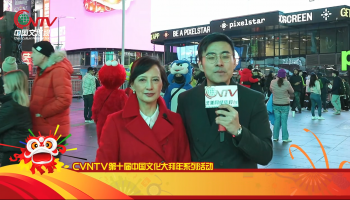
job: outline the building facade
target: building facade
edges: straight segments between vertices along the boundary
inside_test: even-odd
[[[174,47],[180,47],[193,45],[197,45],[206,34],[217,32],[225,33],[235,42],[236,50],[240,57],[240,65],[235,69],[244,68],[250,65],[257,66],[266,73],[271,70],[276,71],[280,68],[284,68],[291,71],[295,68],[301,69],[310,72],[322,72],[329,76],[332,68],[339,70],[342,76],[350,76],[347,71],[341,70],[342,52],[350,50],[350,6],[338,6],[327,8],[289,13],[285,13],[278,11],[225,19],[213,20],[209,24],[198,26],[153,32],[152,35],[152,43],[162,45],[164,45],[164,54],[165,63],[171,62],[172,60],[177,59],[177,54],[173,51]]]

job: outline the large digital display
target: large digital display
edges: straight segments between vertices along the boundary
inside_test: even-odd
[[[58,34],[59,38],[60,47],[66,50],[72,50],[92,48],[111,48],[120,49],[122,46],[122,18],[121,1],[117,0],[110,1],[104,0],[93,1],[79,0],[50,0],[50,21],[56,17],[60,18],[51,26],[50,35],[50,40],[56,47],[58,43]],[[126,0],[125,25],[125,49],[148,51],[163,51],[163,46],[159,45],[154,46],[151,42],[150,38],[151,28],[151,0]],[[58,31],[58,23],[60,28]],[[107,10],[103,12],[100,10]]]

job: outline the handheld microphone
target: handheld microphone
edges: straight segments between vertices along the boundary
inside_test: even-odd
[[[225,127],[219,124],[218,126],[218,130],[220,134],[220,142],[224,142],[225,134],[226,130],[227,131]],[[223,82],[218,85],[220,86],[228,85],[225,83]],[[218,108],[218,110],[225,110],[227,109],[222,109]],[[225,116],[220,114],[219,116],[223,117]]]

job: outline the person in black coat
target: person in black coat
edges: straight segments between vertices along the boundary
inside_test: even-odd
[[[302,107],[300,103],[300,98],[302,93],[303,85],[303,81],[301,76],[299,76],[299,72],[298,69],[294,69],[293,74],[290,78],[289,81],[292,86],[292,87],[294,91],[294,97],[292,106],[293,116],[293,118],[296,110],[294,109],[297,107],[300,114],[301,112],[301,107]]]
[[[328,112],[327,107],[327,101],[328,91],[329,87],[328,89],[328,84],[330,84],[330,82],[327,78],[323,77],[323,75],[320,71],[317,75],[319,79],[320,80],[321,80],[323,87],[321,89],[321,98],[324,111],[324,112]]]
[[[266,165],[271,161],[273,153],[272,142],[272,133],[270,127],[264,95],[241,85],[237,85],[238,91],[237,91],[239,107],[234,108],[229,105],[222,105],[218,108],[227,110],[218,110],[214,108],[205,109],[205,86],[215,86],[219,85],[223,82],[228,85],[236,85],[236,83],[231,79],[233,71],[237,64],[234,58],[234,45],[231,39],[227,36],[221,33],[212,33],[203,38],[198,47],[199,65],[200,69],[205,72],[206,78],[203,84],[180,94],[178,98],[178,108],[177,112],[181,115],[190,143],[192,162],[214,162],[214,168],[257,168],[257,164]],[[219,124],[226,128],[222,139],[218,129]]]
[[[3,81],[1,72],[1,68],[0,70],[0,97],[4,94]]]
[[[263,93],[263,84],[265,80],[266,79],[262,79],[262,76],[260,74],[258,69],[254,69],[252,73],[253,73],[253,74],[252,78],[255,79],[259,79],[261,80],[255,83],[251,83],[251,87],[250,88],[256,91]]]
[[[25,145],[19,142],[24,142],[29,135],[28,129],[32,128],[30,112],[29,108],[28,87],[28,80],[26,75],[23,71],[19,70],[15,70],[7,73],[4,77],[4,83],[5,95],[1,97],[0,101],[3,103],[0,109],[0,143],[12,146],[21,147],[19,148],[8,147],[4,146],[0,146],[0,153],[1,155],[0,166],[4,166],[14,164],[18,164],[18,162],[11,162],[10,159],[16,153],[21,153],[21,152],[20,148],[26,148]]]
[[[341,104],[340,95],[343,95],[341,87],[342,88],[344,87],[341,79],[339,76],[339,72],[335,70],[332,72],[333,80],[333,85],[331,91],[332,95],[332,99],[331,101],[334,107],[335,112],[332,114],[339,115],[341,114]],[[344,89],[343,90],[344,92]]]

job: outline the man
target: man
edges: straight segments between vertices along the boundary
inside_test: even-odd
[[[37,136],[39,136],[39,130],[41,135],[48,136],[50,132],[54,135],[57,125],[60,125],[56,135],[60,136],[60,141],[64,140],[67,135],[68,137],[70,130],[70,125],[69,110],[72,100],[72,93],[71,74],[73,73],[73,69],[72,65],[66,57],[66,53],[62,51],[56,52],[50,42],[44,41],[33,44],[31,57],[34,65],[37,66],[37,74],[34,80],[30,103],[30,109],[32,117],[33,133]],[[66,141],[60,144],[64,145]]]
[[[83,92],[84,106],[84,113],[85,123],[93,123],[95,122],[91,119],[92,113],[91,109],[93,104],[93,95],[95,94],[96,88],[96,80],[94,76],[95,71],[94,70],[92,67],[89,67],[86,74],[83,78],[82,83]]]
[[[234,70],[237,64],[234,58],[234,45],[231,39],[226,35],[219,33],[214,33],[206,36],[200,43],[198,47],[199,65],[200,70],[205,73],[206,79],[203,84],[180,94],[178,100],[178,112],[182,118],[189,138],[192,160],[194,162],[214,162],[214,168],[257,168],[257,164],[266,165],[271,161],[273,152],[272,147],[272,134],[264,101],[264,95],[243,86],[237,85],[238,88],[239,108],[233,108],[228,105],[221,105],[220,109],[227,109],[228,111],[205,108],[205,86],[216,86],[223,82],[232,85],[236,85],[231,79]],[[218,123],[226,128],[224,142],[219,142]],[[219,117],[216,115],[225,115]]]
[[[322,86],[321,91],[321,98],[323,106],[323,112],[328,112],[327,107],[327,102],[328,88],[329,90],[328,85],[330,82],[327,78],[323,77],[323,75],[320,71],[317,75],[319,80],[321,80],[323,88]]]
[[[300,103],[300,97],[302,93],[303,87],[303,82],[302,78],[299,74],[299,73],[298,69],[294,69],[293,74],[290,78],[289,80],[291,85],[292,85],[294,92],[294,97],[292,105],[292,113],[293,117],[295,116],[295,112],[296,112],[295,108],[297,107],[300,114],[301,112],[301,107],[302,107]]]
[[[251,87],[249,87],[253,90],[263,93],[263,84],[265,79],[262,79],[262,75],[259,71],[258,69],[254,69],[252,73],[253,74],[252,78],[255,79],[259,79],[261,80],[255,83],[251,83]]]
[[[339,115],[341,114],[341,108],[340,95],[342,95],[343,91],[342,87],[343,87],[342,81],[340,77],[339,76],[339,72],[335,70],[332,72],[333,80],[333,86],[331,91],[332,95],[332,97],[331,101],[334,107],[335,112],[332,114]]]

